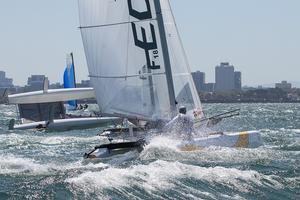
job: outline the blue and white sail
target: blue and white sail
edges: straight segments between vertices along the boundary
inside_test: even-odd
[[[75,71],[74,67],[73,54],[71,53],[67,55],[66,64],[66,68],[64,72],[63,83],[64,81],[64,88],[76,88],[76,84]],[[75,100],[70,100],[72,101],[68,101],[68,109],[73,110],[75,110],[77,107],[77,101]]]
[[[79,4],[80,26],[90,77],[96,93],[97,101],[103,112],[107,114],[153,120],[158,119],[171,119],[179,106],[185,106],[190,110],[201,110],[201,105],[191,74],[168,0],[78,0]]]

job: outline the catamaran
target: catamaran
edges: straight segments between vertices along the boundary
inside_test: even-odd
[[[17,121],[20,123],[16,123],[16,119],[12,119],[9,124],[9,130],[22,130],[31,129],[63,131],[78,129],[84,129],[105,126],[120,122],[120,118],[116,117],[83,116],[77,115],[72,115],[67,113],[66,110],[72,110],[76,110],[77,106],[77,100],[95,98],[94,88],[76,88],[74,62],[73,55],[72,53],[67,56],[67,66],[64,73],[64,89],[48,89],[49,82],[47,78],[44,81],[43,90],[12,95],[8,95],[8,100],[9,104],[16,104],[19,116]],[[64,102],[68,102],[67,109]]]
[[[173,15],[169,0],[79,0],[80,28],[91,80],[94,86],[97,100],[103,115],[126,118],[132,121],[163,122],[171,120],[176,114],[179,107],[184,106],[188,109],[187,114],[193,118],[195,125],[205,118],[202,109],[201,103],[192,78],[191,73]],[[196,138],[188,143],[184,142],[178,147],[183,150],[189,150],[198,149],[210,145],[236,147],[258,147],[261,143],[260,133],[256,131],[238,133],[217,133],[206,137]],[[88,155],[94,158],[98,149],[105,148],[110,150],[110,146],[101,145]],[[136,146],[140,140],[128,142],[124,146]],[[112,143],[114,150],[122,147]]]

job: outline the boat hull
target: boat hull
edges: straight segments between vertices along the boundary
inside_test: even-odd
[[[29,123],[24,124],[14,125],[13,129],[17,130],[38,129],[45,129],[49,130],[62,131],[78,129],[83,129],[99,127],[106,126],[115,122],[119,120],[119,118],[113,117],[92,117],[88,118],[79,118],[61,119],[57,119],[50,123],[46,121],[44,121]]]
[[[262,145],[263,143],[260,132],[258,131],[246,131],[248,132],[226,133],[218,133],[210,135],[207,137],[196,138],[192,141],[186,141],[179,145],[179,149],[182,151],[193,151],[200,150],[207,147],[212,146],[228,147],[235,148],[256,148]]]
[[[89,159],[104,158],[112,156],[118,154],[126,153],[126,152],[134,150],[138,150],[141,151],[146,143],[147,142],[143,139],[138,139],[140,140],[134,141],[121,142],[105,144],[95,147],[95,149],[91,151],[91,152],[84,155],[84,157]]]
[[[186,141],[181,143],[177,148],[181,151],[197,151],[207,147],[214,146],[236,148],[256,148],[264,144],[259,131],[247,131],[249,132],[225,133],[215,133],[211,134],[207,137],[196,138],[192,141]],[[140,140],[133,142],[126,143],[122,142],[113,144],[108,144],[108,146],[113,145],[111,146],[116,146],[119,148],[107,148],[107,145],[103,145],[95,148],[91,153],[85,154],[85,158],[105,158],[113,155],[117,153],[119,154],[125,151],[129,151],[137,148],[141,149],[148,143],[144,140]],[[116,151],[110,151],[112,150],[118,150]]]

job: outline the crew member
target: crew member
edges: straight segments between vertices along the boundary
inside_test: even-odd
[[[187,111],[186,107],[183,106],[179,108],[179,114],[175,117],[168,123],[165,125],[164,130],[166,131],[170,131],[175,132],[181,136],[186,140],[191,140],[193,139],[192,135],[193,131],[193,120],[187,115]]]

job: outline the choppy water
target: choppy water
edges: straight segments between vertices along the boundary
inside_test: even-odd
[[[150,144],[140,153],[134,151],[97,162],[85,162],[81,156],[100,142],[96,135],[101,129],[95,129],[80,131],[59,132],[7,131],[7,124],[10,118],[15,117],[15,109],[11,106],[0,105],[0,199],[158,199],[300,199],[300,104],[207,104],[203,107],[210,115],[238,107],[242,109],[241,116],[227,120],[214,129],[228,131],[261,130],[265,145],[257,149],[239,149],[212,147],[199,152],[181,152],[176,149],[176,141],[160,137],[154,138]]]

